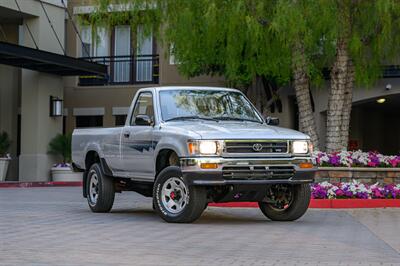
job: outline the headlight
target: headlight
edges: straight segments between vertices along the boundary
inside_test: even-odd
[[[199,150],[201,154],[216,154],[217,152],[217,143],[213,141],[203,141],[199,143]]]
[[[308,146],[308,142],[306,141],[293,141],[292,144],[292,153],[297,154],[306,154],[309,150]]]
[[[219,153],[220,147],[220,143],[217,141],[206,140],[202,141],[189,141],[188,144],[188,149],[190,154],[193,155],[200,155],[198,154],[205,155],[216,155]]]

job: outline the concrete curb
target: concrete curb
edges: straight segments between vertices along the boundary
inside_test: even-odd
[[[10,181],[12,182],[0,182],[0,188],[23,188],[42,187],[71,187],[82,186],[82,182],[81,181],[75,182],[61,182],[63,181],[57,182],[14,182]]]

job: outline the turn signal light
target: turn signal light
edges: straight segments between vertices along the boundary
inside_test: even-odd
[[[218,164],[216,163],[201,163],[200,166],[202,169],[216,169],[218,168]]]
[[[313,164],[311,163],[301,163],[300,162],[299,167],[303,169],[308,169],[313,168]]]
[[[196,148],[195,143],[191,142],[189,143],[188,144],[189,153],[192,154],[196,153]]]

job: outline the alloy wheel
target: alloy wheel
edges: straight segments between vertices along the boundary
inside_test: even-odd
[[[189,200],[189,195],[188,190],[186,186],[182,180],[176,177],[171,177],[163,184],[161,192],[161,200],[163,205],[168,212],[176,214],[182,212],[187,205]]]

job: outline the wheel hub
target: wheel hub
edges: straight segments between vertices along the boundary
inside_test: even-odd
[[[169,212],[174,213],[178,213],[182,211],[186,206],[188,202],[188,198],[189,194],[186,186],[182,180],[176,177],[172,177],[165,182],[162,187],[161,194],[161,201],[163,205]]]
[[[97,201],[99,193],[99,185],[97,173],[94,171],[90,173],[89,191],[89,195],[90,203],[94,205],[98,202]]]
[[[288,208],[291,204],[293,200],[293,190],[291,186],[287,185],[272,185],[268,190],[267,194],[268,204],[269,202],[271,207],[277,210],[284,210]]]
[[[175,192],[174,191],[170,193],[170,198],[173,200],[175,200]]]

